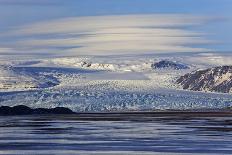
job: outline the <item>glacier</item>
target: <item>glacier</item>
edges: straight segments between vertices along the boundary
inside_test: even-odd
[[[226,64],[230,65],[231,55],[220,55],[212,53],[204,54],[197,53],[190,55],[189,54],[178,56],[167,55],[129,56],[84,56],[62,57],[55,57],[24,59],[5,58],[0,61],[0,106],[6,106],[25,105],[34,108],[43,108],[66,107],[76,112],[97,112],[120,111],[140,111],[163,110],[220,109],[228,108],[232,107],[232,94],[224,93],[197,92],[184,90],[175,82],[180,76],[198,69],[202,69],[214,66],[222,65]],[[167,60],[187,64],[188,68],[181,70],[176,70],[171,68],[155,69],[151,66],[156,62],[162,61]],[[222,61],[223,57],[226,60]]]

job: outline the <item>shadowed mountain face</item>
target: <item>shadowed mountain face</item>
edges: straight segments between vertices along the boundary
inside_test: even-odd
[[[178,70],[185,69],[189,69],[189,67],[187,65],[171,61],[167,60],[163,60],[161,61],[153,64],[150,66],[154,69],[165,69],[163,68],[172,69]]]
[[[217,92],[228,93],[232,93],[232,66],[219,66],[221,67],[217,67],[204,70],[196,71],[192,73],[184,74],[186,75],[182,76],[176,81],[177,83],[182,85],[183,87],[183,89],[187,89],[197,91],[204,91]]]

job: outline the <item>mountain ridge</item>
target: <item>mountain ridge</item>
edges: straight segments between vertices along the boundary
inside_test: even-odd
[[[178,79],[177,79],[176,83],[181,85],[184,88],[182,89],[187,89],[197,91],[204,91],[215,92],[228,93],[232,93],[232,66],[218,66],[220,67],[215,67],[202,70],[195,71],[191,73],[188,73],[182,76]]]

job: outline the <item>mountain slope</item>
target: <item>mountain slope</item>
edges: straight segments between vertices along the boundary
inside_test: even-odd
[[[204,91],[217,92],[228,93],[232,93],[232,66],[219,66],[221,67],[208,68],[210,69],[196,71],[192,73],[188,73],[183,76],[180,77],[176,82],[181,85],[182,85],[183,89],[187,89],[197,91]]]
[[[16,67],[0,65],[0,90],[2,89],[6,90],[13,89],[22,90],[26,89],[45,88],[57,85],[59,83],[57,79],[47,74],[42,74],[38,72],[35,71],[35,69],[31,69],[26,67],[25,68],[21,67]]]

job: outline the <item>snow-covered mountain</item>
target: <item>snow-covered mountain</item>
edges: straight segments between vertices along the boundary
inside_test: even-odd
[[[23,90],[41,88],[46,88],[54,86],[58,84],[58,80],[54,77],[36,72],[33,68],[21,67],[16,67],[1,65],[0,68],[0,91],[1,89],[8,90]]]
[[[186,89],[197,91],[206,91],[217,92],[228,93],[232,93],[232,66],[219,66],[221,67],[216,67],[203,70],[199,70],[194,72],[185,74],[185,75],[180,77],[177,81],[177,83],[181,84],[185,90]]]
[[[49,60],[48,63],[51,63],[55,65],[80,68],[86,69],[97,70],[101,70],[121,72],[125,72],[135,71],[135,72],[147,70],[151,69],[151,64],[152,64],[151,60],[126,60],[128,61],[122,60],[109,60],[107,61],[103,59],[89,58],[81,58],[75,57],[73,58],[68,57],[64,58],[57,58]]]

